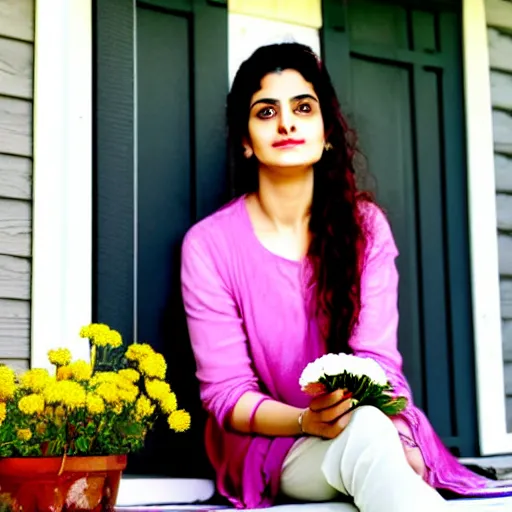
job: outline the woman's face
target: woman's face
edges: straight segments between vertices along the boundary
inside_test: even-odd
[[[254,155],[262,166],[269,169],[284,168],[309,168],[320,160],[324,147],[324,126],[318,98],[311,83],[307,82],[298,71],[287,69],[281,72],[268,73],[261,81],[261,89],[251,97],[248,128],[249,139],[244,141],[246,156]]]

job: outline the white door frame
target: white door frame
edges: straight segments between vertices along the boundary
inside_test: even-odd
[[[31,366],[48,367],[47,352],[50,348],[68,347],[75,357],[88,357],[88,344],[78,337],[80,327],[90,322],[92,305],[92,24],[92,0],[36,0],[35,20],[34,121],[33,205],[31,347]]]
[[[478,421],[480,450],[482,455],[488,455],[512,452],[512,433],[508,433],[506,427],[506,411],[501,323],[496,206],[496,196],[494,166],[494,148],[490,83],[490,73],[485,6],[485,0],[463,0],[463,39],[468,175],[469,224],[470,228],[470,255],[472,290]]]

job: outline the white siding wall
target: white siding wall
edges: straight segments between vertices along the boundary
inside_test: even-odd
[[[30,355],[29,350],[31,250],[32,162],[32,114],[33,80],[34,2],[30,0],[0,0],[0,362],[6,362],[16,368],[26,368]]]
[[[512,2],[508,0],[486,0],[490,64],[490,74],[493,110],[493,116],[495,151],[495,165],[500,276],[502,326],[507,404],[507,430],[512,433]]]

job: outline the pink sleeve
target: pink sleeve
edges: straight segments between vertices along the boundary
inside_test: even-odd
[[[355,355],[376,358],[378,362],[383,363],[387,370],[401,371],[402,359],[397,347],[398,307],[398,274],[395,263],[398,253],[389,224],[383,212],[375,206],[370,206],[368,216],[368,222],[370,234],[364,268],[361,278],[361,310],[359,320],[349,344]]]
[[[232,294],[218,269],[212,252],[208,250],[200,233],[193,237],[190,232],[185,239],[182,249],[181,284],[190,338],[197,366],[197,376],[199,380],[201,399],[206,410],[215,417],[220,426],[226,427],[228,418],[234,406],[242,395],[248,391],[259,392],[258,379],[252,369],[242,320]]]

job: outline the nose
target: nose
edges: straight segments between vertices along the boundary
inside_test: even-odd
[[[286,135],[292,133],[296,131],[295,122],[293,116],[293,112],[287,109],[282,109],[280,113],[279,120],[278,133],[281,135]]]

